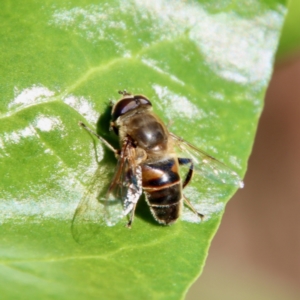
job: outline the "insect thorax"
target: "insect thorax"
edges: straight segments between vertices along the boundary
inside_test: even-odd
[[[133,115],[121,117],[119,121],[120,126],[119,130],[121,139],[128,135],[133,139],[137,146],[147,151],[155,152],[164,151],[168,148],[168,132],[166,128],[159,118],[150,112],[144,112],[142,113],[137,113]]]

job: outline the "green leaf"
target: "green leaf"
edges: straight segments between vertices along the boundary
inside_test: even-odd
[[[117,90],[126,89],[135,94],[142,93],[151,99],[156,113],[166,122],[171,121],[172,131],[219,159],[243,177],[251,150],[265,92],[272,70],[272,64],[285,11],[285,1],[274,0],[210,1],[145,1],[139,0],[121,1],[35,1],[7,1],[2,1],[1,16],[1,77],[0,129],[1,181],[0,186],[1,294],[4,299],[180,299],[203,269],[210,243],[220,223],[226,202],[235,193],[235,188],[213,182],[195,181],[192,189],[187,189],[188,197],[206,217],[200,224],[185,207],[182,219],[172,226],[160,226],[153,219],[143,198],[139,203],[133,227],[130,231],[121,224],[111,227],[93,224],[84,241],[79,244],[73,239],[70,229],[74,213],[92,175],[99,165],[101,185],[107,183],[116,164],[112,154],[77,125],[82,120],[97,129],[100,134],[117,147],[118,142],[109,132],[109,101],[118,99]]]
[[[290,0],[288,3],[288,12],[285,20],[280,39],[279,46],[277,51],[276,58],[282,58],[300,49],[300,24],[299,20],[300,16],[300,2],[297,0]]]

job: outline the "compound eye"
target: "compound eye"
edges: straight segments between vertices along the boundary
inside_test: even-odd
[[[138,105],[135,99],[129,98],[131,99],[125,99],[121,100],[117,103],[113,109],[112,115],[112,119],[113,121],[117,119],[120,116],[126,113],[131,110],[135,109]]]
[[[140,103],[140,105],[148,105],[152,106],[151,102],[144,96],[142,95],[136,95],[135,94],[134,99]]]
[[[137,95],[139,96],[135,96],[128,98],[122,99],[118,102],[116,104],[113,109],[112,114],[112,121],[115,121],[119,116],[123,115],[128,112],[135,109],[140,106],[145,105],[150,105],[151,107],[151,104],[149,100],[143,96]]]

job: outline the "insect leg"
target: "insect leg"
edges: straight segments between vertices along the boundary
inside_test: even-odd
[[[78,125],[82,127],[90,133],[97,137],[101,142],[105,144],[108,148],[118,156],[119,155],[119,151],[116,149],[111,145],[103,138],[100,136],[95,132],[85,125],[83,122],[79,121],[78,124]]]
[[[180,165],[183,165],[190,164],[190,167],[185,179],[182,186],[183,186],[183,188],[189,183],[192,177],[194,170],[194,166],[192,160],[188,158],[178,158],[178,161]],[[183,195],[184,200],[187,206],[196,214],[201,218],[201,221],[204,217],[204,215],[198,212],[186,197]]]
[[[131,211],[128,223],[127,222],[126,227],[130,229],[134,219],[135,211],[137,203],[135,203],[135,205],[133,207],[132,211]]]
[[[192,160],[188,158],[178,158],[179,165],[183,165],[190,164],[190,167],[188,173],[186,174],[186,178],[185,178],[183,183],[182,185],[183,189],[190,181],[193,175],[194,170],[194,166]]]
[[[186,197],[183,195],[184,200],[186,205],[196,214],[201,218],[202,221],[204,217],[204,215],[198,212]]]

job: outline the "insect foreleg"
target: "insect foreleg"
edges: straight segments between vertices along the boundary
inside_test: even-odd
[[[185,165],[190,164],[190,167],[188,172],[187,173],[182,185],[182,188],[184,188],[190,181],[193,175],[194,170],[194,166],[192,160],[188,158],[178,158],[179,165]]]
[[[82,127],[90,133],[97,137],[101,142],[107,146],[110,150],[114,152],[117,157],[119,155],[119,151],[116,149],[109,143],[103,138],[100,136],[95,132],[85,125],[83,122],[79,121],[78,124],[78,125]]]
[[[135,208],[136,210],[137,203],[135,203],[131,211],[128,223],[126,225],[127,228],[131,228],[131,226],[133,222],[135,213]]]

